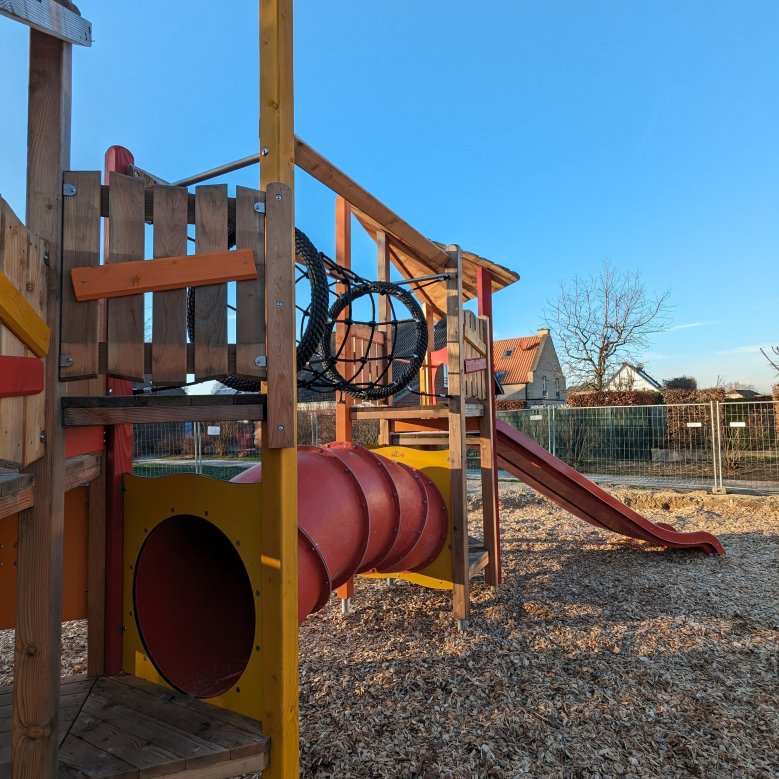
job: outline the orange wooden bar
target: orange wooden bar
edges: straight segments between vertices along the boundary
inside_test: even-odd
[[[241,281],[255,279],[257,274],[254,255],[251,249],[240,249],[233,251],[223,251],[156,259],[152,261],[143,260],[103,265],[96,267],[79,267],[70,269],[75,297],[79,302],[191,287],[212,285],[230,281]]]

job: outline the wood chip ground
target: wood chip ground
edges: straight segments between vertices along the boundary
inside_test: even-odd
[[[501,485],[505,583],[497,593],[474,579],[474,613],[466,632],[459,633],[450,615],[450,595],[399,582],[390,588],[380,581],[358,580],[353,613],[342,617],[337,601],[307,620],[300,632],[302,777],[482,778],[551,777],[593,779],[655,777],[779,777],[779,498],[614,491],[654,521],[670,522],[680,530],[706,529],[716,533],[726,547],[727,557],[657,549],[590,527],[514,482]],[[65,624],[65,669],[73,673],[84,672],[84,623]],[[0,686],[11,681],[13,632],[0,630]]]

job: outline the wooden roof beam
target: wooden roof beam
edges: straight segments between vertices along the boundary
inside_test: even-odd
[[[383,228],[404,243],[434,272],[444,272],[447,262],[447,255],[442,249],[424,236],[385,205],[303,141],[295,137],[295,161],[296,165],[324,184],[351,204],[377,222]]]

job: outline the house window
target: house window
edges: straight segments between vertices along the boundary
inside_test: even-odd
[[[548,396],[547,381],[547,380],[546,376],[542,376],[542,397],[545,398]]]
[[[511,357],[513,353],[513,349],[506,349],[503,354],[503,358],[507,358]]]
[[[560,388],[560,381],[559,377],[555,377],[555,388],[556,398],[560,398],[561,397]]]

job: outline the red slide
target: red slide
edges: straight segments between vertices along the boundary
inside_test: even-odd
[[[531,439],[501,420],[497,420],[497,450],[499,466],[581,519],[595,526],[657,545],[678,548],[700,549],[708,554],[725,554],[723,547],[715,536],[707,532],[678,533],[671,525],[652,523],[548,452]]]

